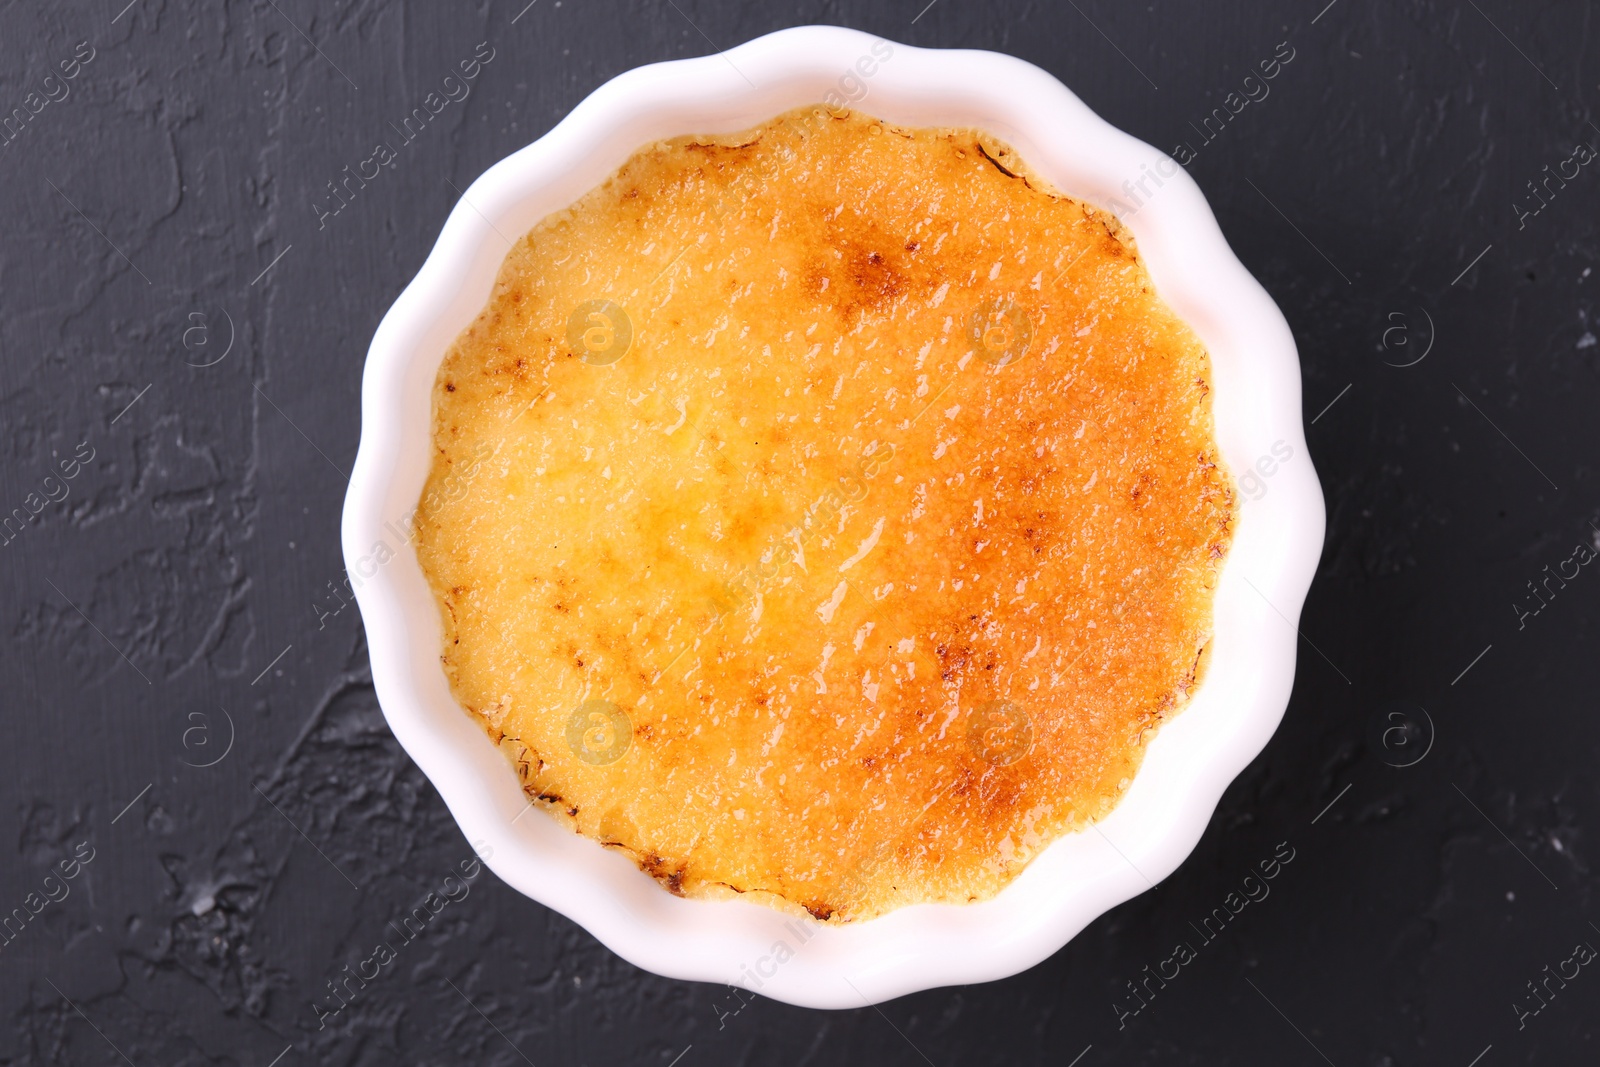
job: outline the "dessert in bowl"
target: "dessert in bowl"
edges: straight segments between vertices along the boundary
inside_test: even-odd
[[[1299,429],[1298,364],[1282,317],[1230,254],[1198,192],[1170,159],[1104,125],[1048,75],[1007,56],[922,51],[831,28],[804,28],[765,37],[722,56],[639,69],[603,87],[546,137],[492,169],[465,194],[427,264],[379,329],[368,364],[361,449],[344,534],[385,714],[493,868],[517,888],[573,917],[627,958],[663,974],[742,984],[793,1003],[846,1007],[919,988],[998,977],[1037,962],[1103,910],[1170,872],[1196,841],[1222,788],[1271,735],[1292,682],[1296,614],[1321,545],[1321,501]],[[1260,500],[1241,500],[1227,471],[1251,468],[1277,444],[1289,454]]]

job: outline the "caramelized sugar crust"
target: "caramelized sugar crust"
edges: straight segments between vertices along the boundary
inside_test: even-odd
[[[1208,394],[1209,359],[1195,335],[1160,302],[1131,242],[1111,217],[1046,188],[1007,148],[971,131],[895,128],[858,113],[803,109],[737,136],[686,138],[646,146],[601,186],[525,234],[508,253],[489,304],[447,353],[434,392],[436,457],[416,520],[417,551],[443,611],[446,669],[456,695],[514,762],[528,795],[583,833],[624,852],[675,894],[744,894],[837,923],[920,902],[963,902],[992,896],[1050,841],[1106,814],[1129,784],[1150,735],[1193,691],[1210,634],[1211,600],[1235,513],[1233,485],[1219,464]]]

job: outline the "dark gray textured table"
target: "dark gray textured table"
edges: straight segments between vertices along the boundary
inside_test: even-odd
[[[1242,3],[804,3],[797,6],[551,0],[446,4],[104,1],[0,9],[0,432],[0,591],[4,843],[0,880],[0,1062],[94,1064],[880,1064],[1568,1064],[1594,1061],[1600,975],[1577,945],[1600,945],[1589,834],[1597,819],[1594,621],[1600,579],[1581,559],[1598,544],[1596,300],[1596,7],[1580,0]],[[1226,795],[1196,853],[1167,881],[1097,921],[1043,965],[1001,983],[923,993],[873,1009],[819,1014],[758,1000],[731,1014],[728,990],[657,979],[622,963],[581,930],[483,874],[338,1015],[328,988],[471,852],[440,801],[388,732],[372,694],[359,617],[337,599],[341,497],[358,438],[358,384],[371,330],[426,255],[460,187],[550,126],[605,79],[640,63],[698,54],[806,21],[843,23],[911,44],[1001,49],[1051,70],[1110,121],[1186,160],[1242,259],[1281,304],[1301,345],[1310,446],[1329,501],[1328,545],[1303,621],[1298,683],[1282,729]],[[475,79],[346,204],[328,188],[474,52],[491,53]],[[1213,939],[1194,929],[1276,851],[1294,857]],[[1165,985],[1146,978],[1181,939],[1200,951]],[[1283,65],[1266,87],[1245,77],[1275,56]]]

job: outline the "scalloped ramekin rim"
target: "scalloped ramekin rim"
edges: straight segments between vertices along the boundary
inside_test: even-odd
[[[1196,846],[1225,788],[1264,747],[1285,711],[1294,676],[1298,616],[1322,550],[1324,502],[1303,437],[1298,356],[1284,316],[1231,252],[1197,186],[1170,157],[1106,124],[1051,75],[1019,59],[991,52],[919,49],[838,27],[808,26],[772,33],[720,54],[635,68],[600,87],[548,134],[490,168],[462,195],[426,262],[381,322],[368,354],[362,389],[362,433],[343,515],[342,549],[366,628],[375,689],[391,730],[434,785],[486,864],[515,889],[569,917],[636,966],[668,977],[738,985],[785,1002],[819,1008],[857,1007],[927,988],[998,979],[1026,969],[1057,951],[1093,919],[1169,875]],[[1092,829],[1057,839],[994,899],[974,904],[909,906],[866,922],[831,927],[746,901],[687,900],[669,895],[631,863],[531,810],[508,763],[452,698],[441,667],[439,613],[410,543],[411,522],[431,458],[431,388],[445,348],[482,308],[511,238],[596,185],[642,144],[670,136],[745,129],[792,107],[826,99],[902,125],[979,127],[1012,144],[1031,167],[1066,193],[1115,212],[1130,230],[1162,298],[1200,334],[1212,357],[1215,427],[1223,459],[1240,480],[1243,510],[1216,593],[1213,643],[1207,675],[1188,706],[1158,732],[1120,805]]]

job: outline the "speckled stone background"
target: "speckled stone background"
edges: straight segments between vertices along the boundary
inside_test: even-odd
[[[4,5],[0,19],[0,513],[11,516],[0,551],[0,813],[0,1064],[385,1064],[1179,1064],[1496,1065],[1593,1063],[1600,992],[1591,831],[1599,815],[1594,634],[1600,511],[1596,306],[1600,205],[1597,8],[1580,0],[1366,0],[1121,4],[1103,0],[736,4],[546,0],[485,3],[103,0]],[[1160,886],[1103,917],[1045,963],[1013,979],[836,1013],[811,1012],[639,973],[573,925],[482,874],[353,1002],[318,1025],[329,987],[471,853],[440,799],[390,736],[373,696],[358,613],[340,602],[339,510],[358,435],[358,384],[371,331],[431,248],[459,187],[548,128],[610,76],[641,63],[706,53],[786,25],[837,22],[910,44],[1001,49],[1049,69],[1114,124],[1186,158],[1236,250],[1284,309],[1301,347],[1310,448],[1328,497],[1328,546],[1303,619],[1299,681],[1280,732],[1227,794],[1194,856]],[[481,45],[493,53],[470,88],[336,215],[328,186]],[[1198,927],[1276,853],[1293,856],[1211,941]],[[1149,981],[1181,940],[1199,949],[1169,982]],[[1277,56],[1274,79],[1245,79]]]

